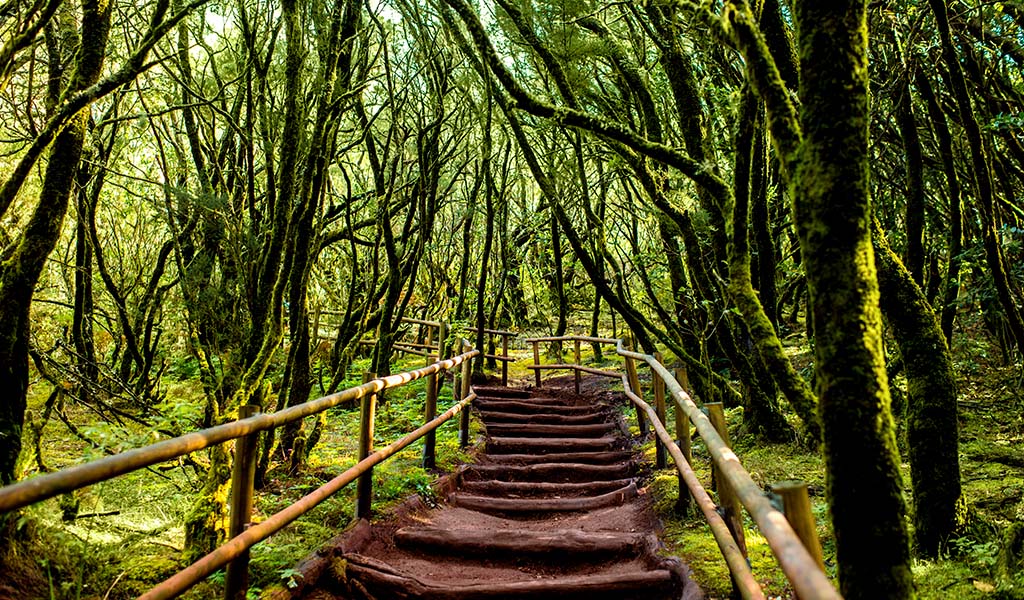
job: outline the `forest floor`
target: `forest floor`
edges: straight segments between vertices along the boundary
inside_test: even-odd
[[[132,598],[181,568],[182,520],[200,480],[197,474],[205,459],[197,453],[194,465],[161,465],[28,508],[17,524],[22,541],[0,566],[0,597],[114,600]],[[941,560],[914,562],[919,599],[1024,599],[1024,579],[999,578],[997,564],[1002,530],[1012,522],[1024,521],[1024,454],[1024,405],[1020,366],[1006,367],[987,355],[982,345],[956,347],[960,382],[961,466],[964,492],[973,520]],[[200,391],[187,363],[182,363],[168,382],[164,421],[147,427],[110,425],[68,402],[61,415],[76,426],[75,431],[55,420],[46,427],[41,447],[47,468],[54,469],[153,441],[155,427],[191,430],[201,415],[197,409]],[[252,551],[252,598],[267,589],[290,585],[296,563],[347,527],[354,510],[354,486],[349,487]],[[765,444],[740,432],[741,409],[727,411],[736,452],[755,481],[764,485],[791,478],[807,481],[830,576],[835,576],[835,546],[828,524],[823,463],[817,454],[795,444]],[[358,409],[332,409],[324,435],[299,475],[287,476],[283,465],[270,472],[268,486],[257,495],[256,520],[263,519],[309,492],[356,462]],[[729,580],[721,557],[702,517],[674,514],[677,483],[672,470],[651,473],[648,483],[664,525],[665,554],[677,555],[692,566],[695,578],[713,598],[729,597]],[[431,484],[437,475],[418,466],[422,446],[417,442],[375,470],[375,513],[382,514],[414,492],[432,500]],[[384,446],[420,423],[425,389],[420,380],[391,393],[379,412],[375,443]],[[753,570],[770,598],[791,598],[791,593],[764,540],[748,520],[747,539]],[[447,425],[438,432],[438,466],[443,472],[469,457],[458,449],[456,427]],[[223,574],[216,574],[183,597],[196,599],[219,598]],[[706,485],[711,479],[705,446],[697,439],[693,446],[695,471]],[[522,359],[509,372],[515,386],[533,383]],[[810,369],[808,349],[794,345],[791,350],[798,367]],[[42,384],[34,386],[31,409],[37,414],[48,393]],[[420,366],[422,359],[403,359],[394,366],[395,372]],[[445,387],[440,404],[442,410],[452,404],[450,385]],[[903,474],[909,507],[909,471],[904,454]],[[62,520],[63,508],[76,504],[71,521]],[[512,354],[526,360],[530,351],[521,347]],[[473,418],[474,440],[481,425]],[[584,363],[593,360],[584,346]],[[653,460],[653,443],[644,447]]]
[[[1024,392],[1020,365],[1006,366],[989,356],[982,346],[956,348],[960,390],[960,458],[963,492],[969,510],[969,522],[939,560],[914,560],[913,571],[919,600],[1024,599],[1024,575],[1011,579],[1001,577],[997,565],[1004,529],[1011,523],[1024,521]],[[835,579],[835,543],[829,524],[823,460],[820,455],[796,444],[766,444],[750,436],[735,434],[741,430],[742,408],[727,410],[735,451],[753,479],[764,487],[783,480],[798,479],[807,481],[829,575]],[[680,517],[674,511],[677,482],[671,471],[656,473],[651,484],[665,527],[666,552],[684,558],[694,570],[695,578],[713,598],[729,598],[728,573],[702,516]],[[770,598],[793,598],[792,593],[766,542],[746,515],[747,542],[753,571]],[[909,464],[907,460],[905,432],[901,425],[897,431],[906,504],[912,507]],[[703,482],[711,481],[707,451],[698,437],[693,443],[694,469]],[[812,358],[808,348],[791,346],[791,357],[799,368],[809,368]],[[905,394],[905,381],[897,377],[893,390]],[[647,449],[653,461],[654,448]]]

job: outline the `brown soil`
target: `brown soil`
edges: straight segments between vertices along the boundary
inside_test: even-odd
[[[611,403],[622,399],[585,384],[582,396],[572,393],[572,378],[559,378],[539,390],[475,386],[478,399],[474,405],[490,434],[476,463],[465,466],[438,485],[443,504],[433,509],[417,499],[406,502],[393,516],[371,525],[363,521],[344,535],[335,546],[320,551],[319,556],[299,567],[306,581],[296,592],[299,597],[320,599],[381,600],[397,598],[421,598],[461,600],[492,598],[680,599],[695,600],[704,595],[688,576],[688,569],[675,560],[658,556],[657,522],[638,476],[638,457],[630,450],[625,427]]]

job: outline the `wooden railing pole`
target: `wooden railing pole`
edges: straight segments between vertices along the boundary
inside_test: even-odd
[[[725,477],[718,472],[714,478],[719,503],[723,511],[723,517],[743,555],[747,557],[747,550],[742,522],[742,506],[737,496]],[[723,403],[705,403],[709,413],[709,419],[726,446],[731,445],[726,422]]]
[[[462,377],[461,386],[457,403],[469,396],[471,381],[471,372],[472,359],[466,359],[462,364]],[[464,448],[469,445],[470,411],[468,408],[460,413],[460,428],[459,437],[460,447]],[[467,342],[463,340],[462,351],[464,353],[469,352],[473,347]],[[482,351],[476,360],[483,360]]]
[[[436,417],[438,392],[438,374],[432,374],[427,376],[426,381],[426,398],[424,410],[424,421],[429,422]],[[422,461],[422,465],[424,469],[432,469],[436,468],[436,437],[434,431],[430,431],[424,437],[424,443]]]
[[[675,432],[676,442],[683,456],[688,464],[692,465],[692,456],[689,417],[673,402],[674,410]],[[683,514],[688,514],[691,503],[691,495],[681,476],[679,482],[679,493],[677,499],[676,510]],[[677,367],[674,372],[676,380],[683,389],[689,393],[688,375],[685,367]]]
[[[655,402],[655,411],[660,422],[664,426],[666,422],[665,383],[659,375],[652,370],[652,384]],[[667,467],[667,457],[665,447],[655,435],[656,463],[656,468],[663,469]],[[663,364],[663,355],[659,352],[654,352],[654,359]]]
[[[376,394],[368,394],[361,399],[359,448],[358,459],[360,461],[368,457],[373,451],[373,441],[376,401]],[[359,477],[357,491],[357,497],[356,518],[369,518],[371,513],[372,497],[372,467]],[[363,375],[363,384],[376,379],[376,373],[366,372]]]
[[[434,358],[432,356],[429,348],[433,343],[432,338],[433,330],[433,326],[420,326],[426,330],[426,338],[424,343],[428,347],[426,350],[425,362],[425,366],[428,366],[434,362]]]
[[[675,430],[677,443],[688,463],[692,464],[691,436],[690,431],[690,423],[686,414],[673,403],[675,407],[674,411],[675,421]],[[683,390],[689,393],[689,386],[688,375],[686,367],[677,367],[675,370],[675,379]]]
[[[783,513],[797,535],[811,556],[817,563],[820,569],[825,572],[823,554],[816,528],[808,493],[808,487],[805,482],[798,480],[788,480],[771,485],[772,492],[781,497],[783,505]]]
[[[508,361],[503,359],[502,364],[502,386],[508,387]],[[506,359],[508,358],[508,335],[502,335],[502,356]]]
[[[643,400],[643,392],[640,385],[635,359],[629,357],[625,357],[625,361],[628,379],[633,392]],[[646,420],[641,409],[637,406],[636,412],[639,430],[641,436],[647,435],[647,425]],[[626,348],[632,350],[631,342]]]
[[[535,367],[540,365],[539,342],[535,341],[531,341],[532,345],[534,362]],[[535,375],[535,388],[540,389],[541,387],[541,371],[538,367],[538,369],[534,369]]]
[[[255,433],[238,438],[235,444],[235,452],[232,476],[229,536],[232,538],[243,533],[251,521],[254,493],[254,481],[259,434]],[[249,554],[247,550],[228,564],[225,579],[225,600],[245,600],[247,594]],[[246,405],[239,408],[238,420],[251,417],[261,412],[258,405]]]
[[[574,351],[575,363],[577,366],[581,365],[581,343],[579,339],[575,339],[574,342]],[[575,368],[574,373],[575,394],[580,394],[581,378],[581,372]]]

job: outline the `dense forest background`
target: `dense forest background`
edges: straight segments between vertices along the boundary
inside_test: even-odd
[[[273,411],[350,385],[353,359],[375,374],[390,373],[403,316],[546,333],[624,334],[686,366],[697,398],[739,408],[741,434],[762,444],[792,445],[822,456],[839,585],[847,598],[913,598],[912,562],[988,548],[997,593],[1020,594],[1024,507],[1019,490],[1004,496],[1001,517],[982,514],[962,492],[958,416],[978,401],[964,396],[966,378],[998,380],[999,421],[1013,426],[996,458],[1017,470],[1022,437],[1021,354],[1024,349],[1024,5],[1019,2],[762,0],[611,2],[568,0],[111,1],[7,0],[0,7],[0,484],[84,460],[63,450],[85,447],[93,457],[223,422],[248,403]],[[182,511],[181,560],[202,556],[221,539],[230,454],[223,448],[174,467],[194,502]],[[264,439],[257,479],[263,484],[313,453],[328,424],[323,418]],[[8,566],[32,540],[55,534],[43,514],[0,517]],[[68,522],[81,511],[71,494],[59,506]],[[909,464],[906,495],[899,465]]]

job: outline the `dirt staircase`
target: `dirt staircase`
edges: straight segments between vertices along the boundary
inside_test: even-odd
[[[372,525],[363,522],[347,534],[308,598],[467,600],[509,598],[689,600],[704,597],[678,561],[657,556],[656,521],[648,498],[637,486],[637,456],[627,448],[624,426],[611,405],[571,393],[540,390],[531,392],[509,388],[475,387],[478,398],[474,405],[488,432],[484,452],[475,464],[464,466],[450,478],[441,504],[431,507],[419,501],[409,502],[390,520]]]

